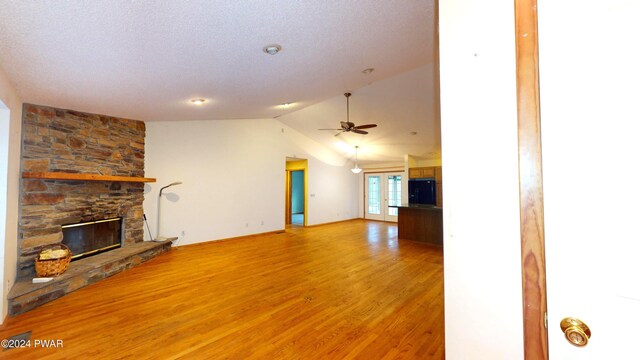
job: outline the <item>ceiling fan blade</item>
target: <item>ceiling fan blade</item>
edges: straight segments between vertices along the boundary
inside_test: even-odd
[[[341,132],[336,133],[334,136],[338,136],[344,131],[339,131]]]
[[[365,129],[377,127],[377,124],[366,124],[364,125],[355,126],[352,128],[357,129]]]
[[[365,135],[369,133],[368,132],[363,130],[356,129],[352,129],[351,132],[352,132]]]
[[[344,129],[338,129],[330,128],[332,129],[324,128],[322,129],[316,129],[319,130],[326,130],[337,131],[341,131]]]

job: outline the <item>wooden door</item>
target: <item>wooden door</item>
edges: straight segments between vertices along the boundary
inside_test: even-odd
[[[549,359],[640,359],[640,349],[637,345],[640,319],[640,195],[640,111],[638,104],[640,97],[640,2],[623,0],[599,1],[574,1],[538,0],[539,18],[540,94],[547,282]],[[585,347],[571,345],[561,330],[560,323],[566,317],[579,318],[590,328],[591,337]],[[590,172],[595,166],[603,170],[599,176]]]

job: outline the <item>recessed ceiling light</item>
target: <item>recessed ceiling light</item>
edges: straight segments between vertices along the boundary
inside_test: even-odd
[[[363,74],[368,75],[372,73],[375,69],[373,68],[369,68],[362,70],[362,72]]]
[[[199,98],[197,99],[192,99],[191,102],[195,105],[201,105],[205,103],[206,101],[205,99]]]
[[[274,45],[269,45],[264,47],[263,50],[266,53],[270,55],[274,55],[281,51],[282,49],[282,47],[281,46],[277,44],[272,44]]]

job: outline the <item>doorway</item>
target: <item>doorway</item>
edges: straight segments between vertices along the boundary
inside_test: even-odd
[[[304,170],[296,170],[290,172],[291,179],[290,186],[290,191],[291,195],[290,199],[291,217],[291,225],[304,225]]]
[[[397,222],[398,210],[395,206],[401,205],[402,183],[402,173],[398,172],[392,173],[365,173],[364,180],[365,178],[365,204],[364,208],[365,212],[365,219],[384,221]]]
[[[285,197],[285,225],[302,226],[306,226],[307,222],[307,203],[306,199],[307,187],[307,159],[290,159],[288,158],[286,162]]]

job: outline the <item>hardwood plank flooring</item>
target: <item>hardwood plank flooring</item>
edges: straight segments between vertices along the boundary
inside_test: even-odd
[[[13,349],[0,352],[0,359],[360,359],[444,359],[443,277],[442,247],[397,239],[397,225],[388,223],[354,220],[309,228],[292,227],[281,234],[272,234],[180,247],[145,263],[6,321],[0,328],[0,339],[31,330],[32,348]],[[63,348],[33,348],[35,339],[63,340]]]

